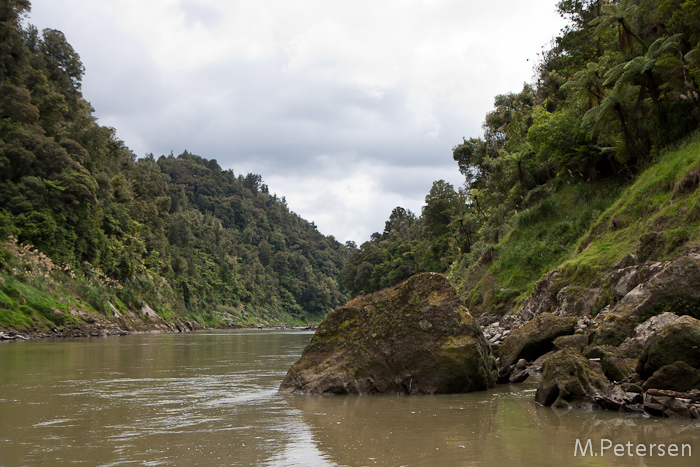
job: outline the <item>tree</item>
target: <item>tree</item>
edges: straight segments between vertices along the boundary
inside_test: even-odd
[[[29,0],[3,0],[0,4],[0,83],[9,78],[16,82],[22,68],[26,65],[28,56],[20,30],[20,20],[30,9],[30,4]]]
[[[85,71],[84,67],[78,54],[67,41],[64,34],[60,31],[47,28],[42,31],[42,38],[39,44],[39,52],[43,54],[50,80],[57,83],[64,94],[76,97],[80,95],[81,81]]]
[[[596,26],[595,33],[595,37],[599,38],[608,30],[612,27],[616,28],[617,32],[619,48],[622,53],[632,53],[635,41],[640,44],[645,52],[647,47],[640,37],[634,32],[629,19],[634,15],[638,8],[636,4],[632,4],[627,0],[622,2],[612,2],[602,6],[601,15],[590,22],[591,26]]]
[[[623,142],[623,152],[625,155],[622,162],[634,162],[628,158],[634,151],[633,144],[633,140],[627,120],[625,108],[629,106],[639,92],[640,86],[631,86],[619,81],[599,104],[586,112],[583,119],[582,125],[592,125],[594,131],[598,129],[607,116],[612,113],[616,115],[621,127]]]

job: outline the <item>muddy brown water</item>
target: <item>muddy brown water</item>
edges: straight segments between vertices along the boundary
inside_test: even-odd
[[[318,397],[278,395],[277,388],[289,366],[297,359],[312,333],[299,331],[243,330],[182,334],[149,334],[118,337],[29,341],[0,344],[0,467],[81,465],[88,466],[372,466],[544,466],[577,465],[602,466],[697,466],[700,462],[700,422],[691,420],[649,419],[636,415],[622,415],[601,411],[553,410],[533,403],[536,380],[472,394],[428,396]]]

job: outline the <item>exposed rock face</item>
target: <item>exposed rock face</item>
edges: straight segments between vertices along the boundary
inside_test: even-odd
[[[620,344],[619,349],[629,357],[638,358],[643,350],[646,342],[650,335],[651,335],[665,326],[674,322],[679,318],[676,314],[670,312],[666,312],[659,315],[653,316],[640,325],[636,326],[631,335]]]
[[[601,359],[601,365],[603,372],[610,381],[620,381],[624,380],[634,373],[637,362],[637,360],[632,358],[626,358],[617,348],[612,348],[612,352],[607,352]]]
[[[475,322],[449,282],[443,275],[432,273],[416,275],[396,286],[365,296],[359,297],[328,314],[303,352],[299,361],[290,368],[280,387],[281,392],[304,394],[455,393],[487,389],[495,385],[497,375],[495,361],[480,328]]]
[[[700,321],[689,316],[682,316],[670,324],[666,325],[648,338],[645,345],[637,367],[637,372],[644,380],[662,367],[681,361],[696,369],[700,367]]]
[[[535,400],[545,406],[561,407],[576,406],[592,406],[597,404],[596,399],[609,394],[609,381],[602,372],[600,366],[588,360],[575,350],[566,349],[553,353],[543,366],[541,383],[536,392]]]
[[[519,373],[514,362],[522,358],[530,361],[544,354],[528,367],[528,371],[543,371],[542,381],[535,400],[544,405],[563,406],[576,405],[642,413],[650,415],[700,418],[700,321],[692,317],[700,311],[700,248],[689,248],[673,260],[661,262],[642,262],[649,254],[628,255],[589,289],[568,285],[561,273],[555,270],[541,279],[516,313],[493,320],[487,314],[480,317],[488,336],[497,343],[502,340],[499,349],[499,383],[517,382],[528,373]],[[574,325],[566,321],[564,317],[574,320]]]
[[[531,361],[553,349],[553,341],[560,336],[573,334],[577,321],[575,317],[559,317],[550,313],[544,312],[535,317],[524,326],[511,332],[506,338],[499,350],[500,367],[508,367],[522,358]]]
[[[658,271],[646,281],[641,283],[625,295],[608,313],[593,337],[593,343],[619,346],[632,332],[637,324],[642,321],[645,316],[651,316],[659,313],[664,308],[672,308],[675,300],[681,297],[685,303],[694,305],[700,302],[700,288],[696,286],[700,281],[700,253],[691,249],[672,261],[661,263],[655,263],[654,269]]]
[[[554,350],[562,350],[568,348],[575,349],[581,351],[588,345],[588,334],[576,334],[574,335],[565,335],[558,337],[554,339],[553,344]]]

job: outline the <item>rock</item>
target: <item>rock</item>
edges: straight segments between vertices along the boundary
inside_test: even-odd
[[[700,287],[696,287],[700,280],[700,252],[690,249],[672,261],[657,264],[658,271],[645,281],[639,284],[622,298],[610,311],[602,321],[593,336],[592,343],[599,345],[607,344],[616,346],[621,344],[634,330],[636,325],[643,321],[645,317],[653,316],[667,309],[673,308],[680,297],[685,303],[692,304],[700,303]]]
[[[687,392],[681,392],[669,390],[655,389],[650,389],[647,391],[647,395],[652,396],[659,397],[657,396],[672,397],[686,399],[691,402],[696,402],[700,401],[700,390],[696,389],[693,389]]]
[[[637,372],[644,379],[649,377],[660,368],[678,361],[682,361],[694,368],[700,368],[700,321],[689,316],[682,316],[673,322],[661,328],[647,339],[637,367]]]
[[[148,304],[144,302],[140,311],[142,316],[147,319],[149,320],[160,321],[161,319],[160,317]]]
[[[627,392],[640,394],[644,391],[642,387],[637,384],[633,383],[625,383],[624,388]]]
[[[514,384],[520,383],[525,381],[529,376],[529,372],[528,370],[524,370],[520,372],[511,376],[509,380],[509,383]]]
[[[536,392],[535,400],[542,405],[547,406],[560,407],[577,406],[581,407],[599,405],[595,398],[610,397],[608,380],[603,373],[599,366],[591,362],[576,351],[569,349],[565,349],[552,354],[543,366],[541,382]]]
[[[700,409],[696,406],[694,405],[689,407],[689,411],[690,411],[692,417],[696,419],[700,418]]]
[[[626,392],[624,397],[624,401],[628,404],[642,404],[644,400],[644,396],[639,392]]]
[[[541,372],[544,365],[544,364],[555,351],[551,351],[541,356],[532,362],[532,364],[527,368],[530,370],[534,372]]]
[[[558,316],[590,316],[594,309],[596,303],[599,299],[603,290],[602,288],[594,288],[586,289],[579,286],[566,286],[559,291],[556,296],[556,307],[552,313]]]
[[[606,377],[611,381],[620,381],[624,380],[634,373],[637,362],[636,359],[626,357],[619,349],[612,347],[607,347],[605,353],[601,358],[601,367]]]
[[[537,316],[521,328],[512,331],[503,342],[499,350],[500,366],[505,367],[512,365],[521,358],[531,361],[553,349],[553,342],[557,337],[573,333],[577,320],[573,317],[558,317],[550,313],[545,312]]]
[[[584,348],[582,353],[584,357],[591,359],[601,359],[610,351],[605,349],[609,349],[612,347],[606,346],[606,348],[601,346],[594,345]]]
[[[614,266],[613,267],[614,271],[632,266],[636,266],[638,264],[638,260],[637,256],[629,252],[627,255]]]
[[[509,382],[514,370],[514,365],[508,365],[510,366],[506,367],[499,368],[497,378],[497,384],[504,384]]]
[[[693,389],[700,389],[700,370],[694,368],[683,361],[678,361],[671,364],[663,366],[653,373],[645,382],[642,387],[645,391],[651,389],[660,389],[676,391],[687,391]]]
[[[588,334],[576,334],[574,335],[566,335],[558,337],[553,341],[553,346],[554,350],[562,350],[568,348],[570,348],[581,351],[588,345]]]
[[[655,392],[648,392],[645,397],[644,407],[647,412],[652,415],[676,418],[692,418],[693,416],[690,410],[691,405],[690,400],[680,400],[671,392],[667,395],[660,391]]]
[[[95,315],[86,311],[80,310],[75,310],[71,309],[71,314],[78,317],[88,324],[93,324],[97,322]]]
[[[639,358],[646,342],[649,336],[656,332],[666,325],[670,324],[680,317],[672,312],[666,312],[652,317],[635,327],[632,333],[619,347],[628,357],[635,358]]]
[[[525,316],[528,320],[542,313],[555,311],[557,307],[557,295],[564,286],[561,271],[555,270],[545,276],[536,283],[531,294],[523,300],[520,308],[517,314]]]
[[[664,267],[666,263],[656,262],[648,262],[642,265],[635,264],[621,268],[617,268],[611,273],[610,278],[611,286],[614,295],[617,300],[621,299],[641,283],[646,281],[652,276],[660,271]]]
[[[657,403],[649,402],[645,401],[644,405],[644,409],[647,414],[653,416],[664,417],[666,408],[662,405]]]
[[[425,273],[413,276],[401,284],[366,296],[358,297],[328,314],[321,323],[299,360],[289,370],[280,387],[280,392],[303,394],[453,393],[488,389],[495,385],[497,376],[496,364],[484,335],[446,278],[442,274]]]

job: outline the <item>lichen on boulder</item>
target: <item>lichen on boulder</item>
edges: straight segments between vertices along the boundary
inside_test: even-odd
[[[421,394],[466,392],[487,389],[495,385],[497,374],[495,360],[479,326],[475,322],[449,282],[442,274],[424,273],[413,276],[399,285],[355,299],[329,313],[321,323],[301,357],[289,370],[280,387],[280,392],[302,394]]]

